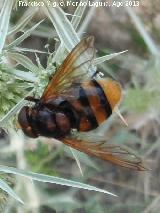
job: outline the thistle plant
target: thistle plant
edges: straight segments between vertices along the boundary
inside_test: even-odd
[[[38,50],[22,48],[21,43],[27,38],[34,33],[39,26],[43,24],[44,20],[39,21],[29,28],[28,26],[31,22],[33,17],[38,12],[38,8],[27,8],[24,14],[20,17],[18,22],[12,26],[10,24],[10,18],[17,1],[5,0],[2,5],[0,17],[0,62],[0,102],[1,100],[0,114],[1,118],[0,123],[2,127],[7,128],[9,122],[11,127],[9,131],[11,135],[11,143],[5,150],[1,150],[2,153],[8,150],[8,152],[15,153],[17,164],[17,168],[15,168],[4,166],[0,166],[0,171],[4,173],[8,173],[22,176],[34,180],[52,183],[97,191],[113,195],[115,195],[107,191],[82,183],[56,177],[26,171],[27,163],[24,154],[25,147],[24,143],[26,140],[19,129],[17,133],[17,128],[13,122],[11,122],[16,115],[18,111],[24,104],[30,104],[23,98],[29,94],[40,97],[49,80],[50,76],[53,75],[56,70],[55,62],[59,66],[65,57],[80,40],[80,36],[83,32],[82,31],[86,25],[88,19],[88,15],[81,21],[84,13],[85,7],[77,7],[70,21],[64,11],[60,7],[53,8],[49,7],[44,0],[45,5],[43,8],[43,12],[45,16],[52,24],[53,29],[57,35],[59,45],[52,54],[48,51],[44,52]],[[0,180],[0,187],[10,195],[22,203],[22,201],[9,186],[4,181]],[[101,57],[95,59],[95,66],[122,53],[121,52]],[[32,199],[36,199],[37,209],[40,205],[37,199],[37,194],[35,186],[27,182],[26,191],[30,188],[32,189],[33,193]],[[43,66],[37,54],[47,54],[47,67]],[[27,51],[35,54],[37,63],[35,65],[25,54]],[[23,187],[24,180],[18,178],[19,184],[16,188],[17,193],[19,187]],[[17,32],[24,32],[19,36],[17,38]],[[7,208],[11,209],[12,205]],[[81,22],[81,27],[78,26]],[[94,12],[92,8],[91,12]]]
[[[71,212],[70,207],[67,211],[66,204],[74,205],[78,208],[80,203],[75,199],[72,187],[79,189],[84,189],[115,195],[103,189],[101,189],[78,181],[56,177],[52,175],[50,170],[44,170],[50,174],[42,174],[38,172],[49,159],[56,161],[56,157],[61,155],[61,148],[54,149],[54,154],[50,153],[47,148],[48,159],[42,162],[38,157],[38,166],[34,169],[34,165],[29,167],[29,161],[34,154],[26,153],[28,144],[33,147],[43,141],[42,139],[33,141],[24,137],[23,133],[18,128],[16,123],[18,110],[24,105],[29,104],[24,98],[28,95],[32,95],[40,97],[50,78],[67,55],[80,40],[86,29],[94,13],[95,7],[91,7],[85,15],[86,7],[77,7],[73,14],[66,14],[60,7],[51,8],[43,1],[45,5],[41,10],[43,13],[43,20],[33,21],[39,11],[39,8],[28,7],[23,14],[18,17],[18,21],[14,24],[10,21],[14,10],[18,9],[18,0],[5,0],[1,3],[0,18],[0,107],[0,126],[9,131],[10,139],[10,144],[0,150],[1,154],[0,160],[1,160],[0,172],[3,174],[10,174],[15,178],[13,182],[14,187],[11,186],[12,181],[5,176],[0,178],[1,197],[7,198],[7,204],[4,212],[13,212],[13,209],[18,212],[40,212],[40,206],[51,206],[55,208],[56,204],[64,202],[65,206],[62,211]],[[123,106],[127,112],[140,112],[147,113],[149,119],[155,119],[159,122],[158,118],[160,102],[159,101],[159,83],[160,79],[159,74],[159,50],[151,38],[146,31],[141,21],[132,10],[126,8],[139,33],[143,39],[148,49],[150,55],[149,60],[141,59],[139,63],[143,65],[140,73],[133,78],[134,87],[129,87],[125,89],[126,96]],[[26,39],[35,34],[47,38],[54,38],[55,47],[52,53],[46,47],[46,51],[41,51],[36,49],[24,48],[21,45]],[[45,193],[40,186],[42,182],[69,186],[67,192],[52,195]],[[79,162],[85,163],[89,168],[97,169],[97,165],[86,156],[78,152],[72,150],[74,157],[82,173],[83,171]],[[122,58],[125,64],[128,60],[128,54],[123,56],[119,55],[125,51],[95,58],[94,63],[95,67],[103,64],[102,63],[115,57]],[[99,204],[95,206],[96,195],[91,197],[85,207],[87,209],[90,205],[92,212],[95,207],[95,212],[105,212],[105,210],[100,210],[101,208]],[[146,148],[143,156],[147,156],[158,148],[159,141],[158,139],[152,148]],[[137,140],[137,145],[141,142],[139,138],[134,136],[130,133],[126,133],[129,139]],[[25,54],[28,52],[34,54],[37,62],[33,63],[30,58]],[[114,139],[123,141],[124,136],[118,132]],[[46,66],[43,65],[40,55],[45,55],[47,58]],[[72,156],[70,150],[65,151],[68,156]],[[17,205],[17,201],[28,205]],[[42,148],[44,152],[39,151],[44,157],[45,148]],[[7,161],[13,155],[12,163]],[[144,80],[142,85],[140,80],[142,76]],[[46,27],[45,21],[51,25]],[[8,167],[8,165],[15,165],[15,167]],[[29,169],[34,170],[34,172],[29,171]],[[149,70],[153,70],[152,74]],[[154,105],[154,113],[152,112]],[[111,119],[108,123],[113,121]],[[83,179],[85,182],[85,175]],[[63,206],[59,205],[59,208]]]

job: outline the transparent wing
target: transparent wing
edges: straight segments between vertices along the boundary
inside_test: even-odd
[[[130,168],[128,169],[143,171],[148,170],[143,164],[141,159],[134,154],[129,151],[125,148],[120,146],[114,145],[109,144],[104,141],[96,142],[91,142],[79,139],[73,138],[67,138],[63,140],[63,143],[89,155],[94,156],[106,161],[110,161],[110,162],[123,167]]]
[[[94,42],[94,37],[90,36],[81,40],[75,47],[67,57],[62,64],[58,69],[49,83],[42,96],[41,99],[44,102],[51,98],[56,96],[61,93],[65,92],[72,84],[77,82],[81,82],[92,77],[96,71],[93,66],[93,61],[95,53]]]

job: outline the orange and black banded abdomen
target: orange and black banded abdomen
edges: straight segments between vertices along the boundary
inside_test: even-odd
[[[24,106],[21,110],[18,117],[19,122],[25,134],[30,137],[35,138],[41,135],[41,136],[57,138],[58,139],[63,138],[71,133],[71,129],[74,128],[80,131],[88,131],[96,128],[103,122],[108,119],[112,112],[115,107],[119,103],[121,96],[121,89],[120,85],[116,82],[110,79],[102,79],[98,80],[92,79],[92,80],[84,82],[81,84],[76,84],[64,95],[52,100],[45,104],[39,101],[31,108]]]
[[[120,85],[116,82],[110,79],[102,79],[98,80],[92,79],[92,80],[84,82],[79,86],[78,91],[78,96],[74,100],[70,101],[70,103],[78,115],[78,124],[76,128],[80,131],[88,131],[96,128],[103,122],[111,115],[114,108],[118,103],[120,101],[121,95],[121,90]]]

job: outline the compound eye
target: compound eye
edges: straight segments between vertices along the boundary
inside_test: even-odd
[[[28,137],[35,138],[39,136],[34,132],[34,130],[32,129],[32,125],[30,121],[29,120],[29,114],[30,108],[28,106],[24,106],[20,111],[18,117],[18,121],[22,129],[26,136],[27,135]]]

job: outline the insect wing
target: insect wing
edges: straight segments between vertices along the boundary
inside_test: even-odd
[[[130,152],[125,148],[120,146],[115,145],[111,145],[104,141],[98,142],[91,142],[74,138],[71,138],[67,139],[67,138],[63,140],[63,143],[89,155],[94,156],[106,161],[110,161],[110,162],[120,166],[125,167],[129,169],[143,171],[148,170],[143,164],[140,158],[138,157],[134,154]]]
[[[93,61],[95,53],[94,42],[94,37],[90,36],[90,37],[85,38],[79,43],[76,46],[67,57],[62,64],[58,69],[49,83],[42,96],[41,99],[44,102],[60,94],[60,93],[64,93],[72,84],[77,82],[81,82],[92,77],[96,71],[94,67],[93,66]]]

